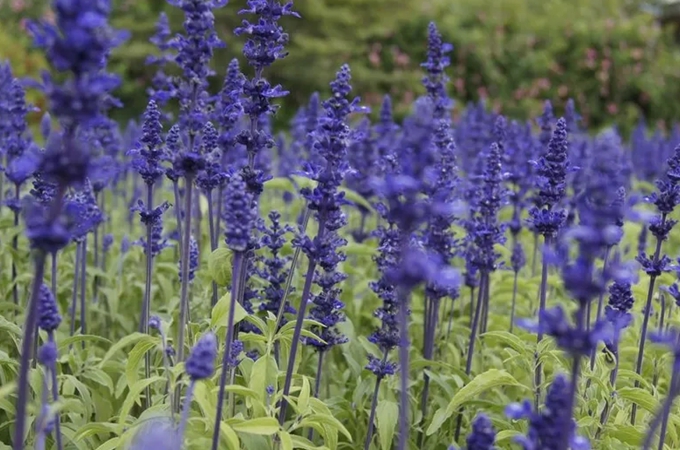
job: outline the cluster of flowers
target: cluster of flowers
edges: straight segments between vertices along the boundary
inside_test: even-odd
[[[452,122],[447,73],[452,46],[444,42],[436,26],[430,23],[423,84],[427,94],[416,100],[412,113],[399,125],[393,118],[391,99],[385,96],[377,123],[353,118],[367,111],[352,94],[350,67],[341,65],[325,102],[317,94],[294,116],[290,136],[273,137],[271,119],[277,110],[276,99],[288,94],[281,86],[268,83],[265,71],[285,56],[288,37],[278,22],[283,16],[299,17],[289,2],[250,0],[240,13],[250,16],[233,33],[246,38],[243,54],[254,75],[248,79],[235,60],[230,63],[219,93],[209,92],[213,51],[225,45],[215,32],[213,10],[224,6],[227,0],[168,0],[184,12],[183,33],[172,34],[167,16],[161,14],[153,40],[160,53],[147,61],[156,67],[141,128],[132,123],[123,131],[106,113],[120,104],[112,94],[120,81],[106,70],[108,56],[127,36],[109,26],[110,0],[53,0],[56,23],[35,22],[28,26],[38,46],[44,48],[53,71],[31,85],[42,90],[50,103],[40,125],[44,146],[33,139],[27,125],[26,85],[14,78],[8,64],[0,64],[0,145],[4,177],[12,188],[0,190],[17,226],[22,218],[34,254],[35,272],[27,306],[19,372],[14,449],[24,449],[30,360],[33,353],[45,369],[42,405],[36,433],[39,449],[51,433],[62,450],[61,417],[49,408],[48,391],[58,401],[56,331],[62,319],[54,296],[59,290],[56,268],[59,252],[73,242],[77,250],[70,311],[70,334],[87,332],[86,288],[89,235],[93,237],[95,267],[105,269],[114,235],[105,233],[108,219],[105,188],[124,197],[145,228],[138,241],[146,256],[145,290],[138,323],[140,333],[160,333],[166,370],[181,361],[189,380],[180,421],[153,422],[139,432],[133,445],[137,450],[168,441],[167,448],[181,447],[196,381],[213,377],[217,356],[222,358],[212,449],[218,449],[227,379],[244,357],[257,358],[238,337],[240,332],[258,332],[234,320],[237,302],[250,314],[276,318],[276,327],[295,321],[278,412],[283,427],[300,343],[314,350],[318,361],[314,397],[318,397],[324,354],[348,341],[338,325],[345,321],[343,295],[346,238],[377,241],[376,276],[369,287],[382,302],[373,315],[380,323],[368,338],[378,352],[368,355],[366,368],[376,376],[364,449],[372,445],[380,382],[400,372],[399,450],[409,446],[410,321],[412,292],[424,288],[423,358],[435,359],[442,312],[468,288],[470,323],[465,372],[470,377],[475,363],[475,341],[491,322],[493,273],[506,267],[497,248],[513,237],[509,269],[515,272],[510,331],[515,323],[538,334],[538,341],[550,335],[571,359],[571,375],[556,375],[542,399],[543,367],[536,356],[535,401],[507,406],[511,419],[529,418],[529,431],[515,441],[526,449],[588,449],[588,441],[577,434],[574,416],[583,361],[589,358],[592,369],[600,341],[617,362],[609,381],[616,387],[621,335],[632,321],[634,275],[617,251],[625,218],[645,222],[636,260],[650,278],[635,371],[641,375],[656,279],[674,268],[662,248],[676,222],[669,217],[680,201],[680,151],[678,134],[647,137],[641,125],[627,150],[613,129],[592,140],[579,126],[578,115],[570,101],[558,120],[549,101],[535,127],[486,111],[483,104],[469,105],[458,124]],[[205,333],[185,357],[192,286],[202,255],[202,227],[207,227],[211,252],[218,248],[220,231],[232,256],[231,300],[223,346],[212,330]],[[152,315],[154,260],[175,241],[179,259],[180,304],[176,338],[170,343],[161,318]],[[297,229],[287,224],[286,212],[268,211],[268,224],[261,218],[260,206],[266,183],[273,176],[305,175],[312,183],[299,191],[305,207]],[[537,320],[514,320],[519,274],[528,263],[519,234],[535,235],[533,273],[541,236],[544,244]],[[496,433],[489,418],[481,413],[472,421],[467,450],[493,450]],[[548,271],[555,266],[575,306],[572,321],[563,305],[548,308]],[[656,180],[656,191],[643,193],[659,214],[653,217],[633,211],[639,196],[631,195],[631,179]],[[680,382],[672,381],[666,399],[648,432],[645,449],[660,426],[662,446],[673,400],[680,392]],[[308,260],[299,306],[290,304],[291,284],[300,254]],[[430,376],[424,370],[420,420],[428,418]],[[680,353],[676,335],[651,336]],[[173,208],[175,230],[165,233],[163,214]],[[357,210],[361,220],[358,228],[349,229],[348,212]],[[51,256],[51,288],[43,284],[47,256]],[[48,333],[44,345],[36,349],[36,327]],[[654,253],[647,255],[646,230],[656,239]],[[13,300],[19,305],[20,293],[13,264]],[[172,192],[173,204],[157,201],[166,187]],[[674,284],[666,289],[680,306],[680,289]],[[601,426],[606,426],[612,407],[609,401],[601,415]],[[203,197],[208,205],[207,226],[197,199]],[[460,409],[454,440],[459,441],[464,412]],[[345,187],[361,195],[363,202],[347,199]],[[501,211],[508,206],[513,211],[509,222],[501,222]],[[217,304],[220,286],[212,284],[212,305]],[[291,257],[281,251],[289,241],[295,250]],[[179,76],[168,75],[173,64],[182,70]],[[655,159],[668,160],[666,168],[651,164]],[[127,237],[121,241],[122,254],[130,247]],[[98,300],[98,281],[95,277],[93,302]],[[315,321],[310,330],[304,330],[305,318]],[[418,445],[426,439],[420,423]],[[448,313],[448,338],[454,313]],[[177,118],[169,111],[177,104]],[[281,201],[292,202],[289,192]]]

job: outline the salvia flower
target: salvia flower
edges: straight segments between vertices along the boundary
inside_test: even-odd
[[[199,250],[197,241],[192,234],[190,237],[189,250],[189,272],[188,276],[189,278],[189,282],[193,281],[195,277],[195,273],[198,267],[199,263]],[[179,266],[179,273],[182,274],[182,262],[180,259]]]
[[[202,337],[195,345],[186,361],[185,368],[186,373],[194,381],[208,378],[212,376],[215,370],[215,360],[217,352],[217,341],[215,336],[211,331]]]
[[[489,418],[483,414],[479,414],[474,420],[472,424],[472,431],[468,436],[466,440],[467,445],[466,450],[494,450],[495,448],[494,444],[496,437],[496,432]]]
[[[288,225],[280,225],[281,214],[276,211],[271,211],[268,216],[271,225],[264,229],[260,242],[260,246],[268,249],[269,255],[264,258],[263,263],[263,268],[260,274],[263,279],[267,280],[267,284],[263,289],[262,295],[263,301],[258,308],[262,311],[267,311],[277,314],[280,308],[285,292],[285,286],[289,271],[286,266],[291,258],[280,255],[281,250],[286,242],[286,235],[293,232],[293,228]],[[284,313],[295,314],[296,311],[287,300],[284,309]],[[282,324],[285,323],[285,318],[282,318]]]
[[[541,234],[548,237],[554,237],[563,224],[566,217],[566,212],[558,207],[566,195],[566,178],[569,167],[568,154],[569,145],[567,139],[566,123],[565,119],[558,119],[546,153],[537,161],[536,175],[537,183],[536,188],[538,190],[533,199],[535,205],[530,211],[530,220],[534,229]]]
[[[164,153],[162,146],[162,134],[161,114],[155,101],[151,100],[148,104],[144,117],[144,121],[142,129],[142,136],[137,147],[129,152],[132,157],[132,167],[137,171],[148,186],[154,185],[164,173],[164,169],[161,165]]]
[[[62,320],[54,295],[47,285],[43,284],[40,287],[40,291],[38,299],[38,324],[39,328],[47,332],[51,332],[57,329]]]
[[[565,376],[559,374],[553,381],[548,389],[545,401],[545,408],[541,411],[534,411],[530,402],[526,400],[522,403],[509,405],[506,409],[506,415],[510,418],[516,420],[526,418],[529,422],[529,429],[526,435],[516,437],[515,442],[522,446],[523,450],[559,449],[568,448],[575,450],[586,450],[590,448],[586,439],[576,434],[576,425],[571,415],[569,404],[570,389],[569,382]]]
[[[246,184],[240,175],[234,175],[231,178],[225,190],[224,197],[223,219],[225,226],[225,240],[228,247],[233,250],[243,252],[247,250],[252,239],[252,230],[255,222],[256,214],[252,204],[252,195],[246,190]]]

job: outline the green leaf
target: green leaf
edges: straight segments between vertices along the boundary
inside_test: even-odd
[[[381,447],[384,450],[390,450],[391,448],[393,439],[399,416],[399,408],[397,402],[387,401],[384,400],[379,403],[376,409],[376,415],[378,434]]]
[[[508,440],[512,439],[520,434],[521,433],[515,430],[504,430],[499,432],[498,432],[496,436],[496,443],[499,443]]]
[[[331,428],[342,433],[351,443],[352,437],[348,430],[344,426],[339,420],[329,414],[314,414],[308,416],[300,422],[298,426],[293,428],[302,428],[317,425],[326,426]]]
[[[657,410],[659,403],[649,392],[639,388],[629,387],[623,387],[618,390],[618,396],[623,399],[628,400],[637,404],[649,412],[654,412]]]
[[[126,366],[125,372],[128,385],[131,386],[135,384],[138,380],[138,368],[146,353],[158,345],[159,341],[151,342],[146,340],[138,342],[129,354]]]
[[[264,402],[266,398],[266,387],[270,385],[276,387],[276,383],[278,372],[278,368],[275,360],[272,355],[268,355],[259,358],[253,365],[249,382],[249,388],[256,392],[261,402]]]
[[[233,273],[233,250],[226,248],[217,248],[208,256],[208,271],[213,281],[221,286],[227,286],[231,284]]]
[[[450,401],[446,408],[440,408],[436,411],[432,421],[426,432],[428,436],[432,435],[442,426],[445,421],[453,415],[460,406],[479,396],[483,393],[498,386],[521,386],[517,380],[505,371],[495,369],[491,369],[477,376],[473,379],[465,386],[458,391]]]
[[[17,387],[17,383],[13,381],[6,384],[7,385],[0,386],[0,400],[6,399],[9,395],[13,394]]]
[[[294,435],[290,435],[293,442],[294,448],[299,448],[305,450],[326,450],[329,448],[325,446],[319,447],[315,446],[312,442],[305,438],[301,436]]]
[[[110,440],[97,447],[96,450],[113,450],[118,449],[121,443],[121,439],[117,437]]]
[[[237,434],[230,425],[224,422],[220,422],[220,432],[221,436],[225,438],[227,442],[227,450],[240,450],[240,441]]]
[[[248,420],[238,423],[232,423],[231,426],[235,432],[240,432],[268,436],[276,434],[280,429],[278,421],[272,417],[261,417]]]
[[[278,433],[278,435],[281,442],[281,446],[282,450],[293,450],[294,448],[293,440],[292,440],[291,436],[288,432],[282,431]]]
[[[64,350],[73,345],[77,343],[84,342],[90,342],[94,343],[103,344],[107,347],[111,346],[112,342],[109,340],[100,336],[92,335],[74,335],[76,336],[71,336],[58,342],[58,349],[60,353]]]
[[[637,449],[642,443],[645,433],[632,426],[627,424],[621,424],[607,427],[606,436],[616,439]]]
[[[102,360],[99,364],[99,368],[103,368],[106,362],[113,357],[113,355],[119,351],[123,350],[127,346],[135,344],[140,341],[151,342],[155,342],[158,338],[142,333],[136,332],[124,337],[114,344],[107,352]]]
[[[298,397],[297,403],[298,409],[299,407],[300,414],[304,415],[308,412],[309,406],[309,402],[311,394],[311,389],[310,384],[306,376],[302,376],[302,387]],[[320,374],[316,375],[320,377]]]
[[[524,355],[530,352],[530,348],[517,336],[508,332],[504,331],[490,331],[481,335],[479,338],[499,341],[506,346],[508,346],[515,350],[518,353]]]
[[[156,382],[165,381],[165,378],[160,376],[155,376],[148,379],[141,380],[129,387],[129,392],[120,410],[118,420],[119,426],[124,427],[128,419],[128,415],[134,404],[138,400],[141,393],[146,387]]]
[[[211,316],[211,328],[228,327],[229,311],[231,304],[231,294],[227,293],[221,297],[221,298],[213,308]],[[248,312],[237,302],[235,306],[234,315],[234,324],[238,323],[248,316]]]

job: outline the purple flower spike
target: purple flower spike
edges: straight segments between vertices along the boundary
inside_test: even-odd
[[[217,341],[215,336],[211,331],[202,337],[195,345],[186,361],[185,368],[186,373],[194,381],[208,378],[212,376],[215,370],[215,360],[217,352]]]

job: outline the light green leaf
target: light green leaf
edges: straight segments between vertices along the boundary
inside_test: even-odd
[[[131,386],[135,384],[138,380],[138,368],[145,354],[153,348],[158,345],[159,341],[151,342],[146,340],[138,342],[129,354],[126,366],[125,372],[128,385]]]
[[[229,311],[231,304],[231,294],[227,293],[221,297],[221,298],[213,308],[211,316],[211,328],[228,327]],[[238,302],[235,304],[234,317],[234,324],[238,323],[248,316],[248,312]]]
[[[465,386],[458,391],[450,401],[446,408],[441,408],[436,411],[432,421],[426,432],[428,436],[433,434],[442,426],[445,421],[453,415],[460,406],[479,396],[483,393],[498,386],[521,386],[517,380],[505,371],[495,369],[491,369],[477,376],[473,379]]]
[[[520,354],[524,355],[531,351],[529,346],[528,346],[517,336],[508,332],[504,331],[490,331],[479,336],[484,340],[488,339],[491,340],[499,341],[506,346],[510,347]]]
[[[291,436],[288,432],[282,431],[280,432],[279,433],[279,438],[281,442],[281,446],[282,450],[293,450],[294,448],[293,440],[292,440]]]
[[[220,432],[221,436],[225,438],[227,442],[227,450],[240,450],[240,441],[235,431],[225,422],[220,422]]]
[[[607,427],[606,435],[638,449],[644,439],[644,433],[636,428],[628,424],[621,424],[619,425]]]
[[[7,385],[0,386],[0,400],[2,400],[9,396],[9,395],[13,394],[17,387],[17,383],[13,381],[6,384]]]
[[[141,380],[129,387],[129,391],[120,411],[118,420],[119,426],[124,427],[128,419],[128,415],[134,404],[138,400],[141,393],[146,387],[156,382],[165,381],[165,378],[160,376],[155,376],[148,379]]]
[[[379,402],[376,411],[376,416],[379,440],[382,450],[390,450],[391,448],[396,426],[398,421],[399,413],[398,403],[384,400]]]
[[[107,352],[102,360],[99,364],[99,368],[103,368],[106,362],[113,357],[113,355],[119,351],[123,350],[127,346],[135,344],[140,341],[151,342],[155,342],[156,338],[147,334],[136,332],[124,337],[114,344]]]
[[[314,445],[311,441],[301,436],[294,435],[290,435],[293,442],[294,448],[299,448],[305,450],[328,450],[328,447],[324,446],[319,447]]]
[[[258,394],[260,401],[264,402],[266,398],[266,387],[270,385],[276,387],[276,381],[278,373],[278,368],[275,359],[270,355],[259,358],[254,364],[251,373],[251,377],[249,381],[249,388]]]
[[[239,422],[241,423],[230,423],[234,431],[253,434],[270,436],[279,432],[280,428],[278,421],[272,417],[261,417]]]
[[[310,384],[306,376],[302,376],[302,387],[298,397],[297,405],[302,415],[306,414],[309,408],[309,402],[311,394],[311,389]],[[320,374],[316,375],[320,377]]]
[[[308,416],[300,422],[298,426],[293,428],[302,428],[317,425],[326,426],[331,428],[342,433],[350,441],[352,441],[352,437],[348,430],[344,426],[339,420],[334,417],[330,415],[320,414],[314,414]]]
[[[208,271],[213,281],[221,286],[227,286],[231,284],[233,273],[233,250],[226,248],[217,248],[208,256]]]
[[[624,387],[617,390],[620,398],[633,402],[650,412],[654,412],[657,410],[659,403],[649,392],[639,388],[629,387]]]

